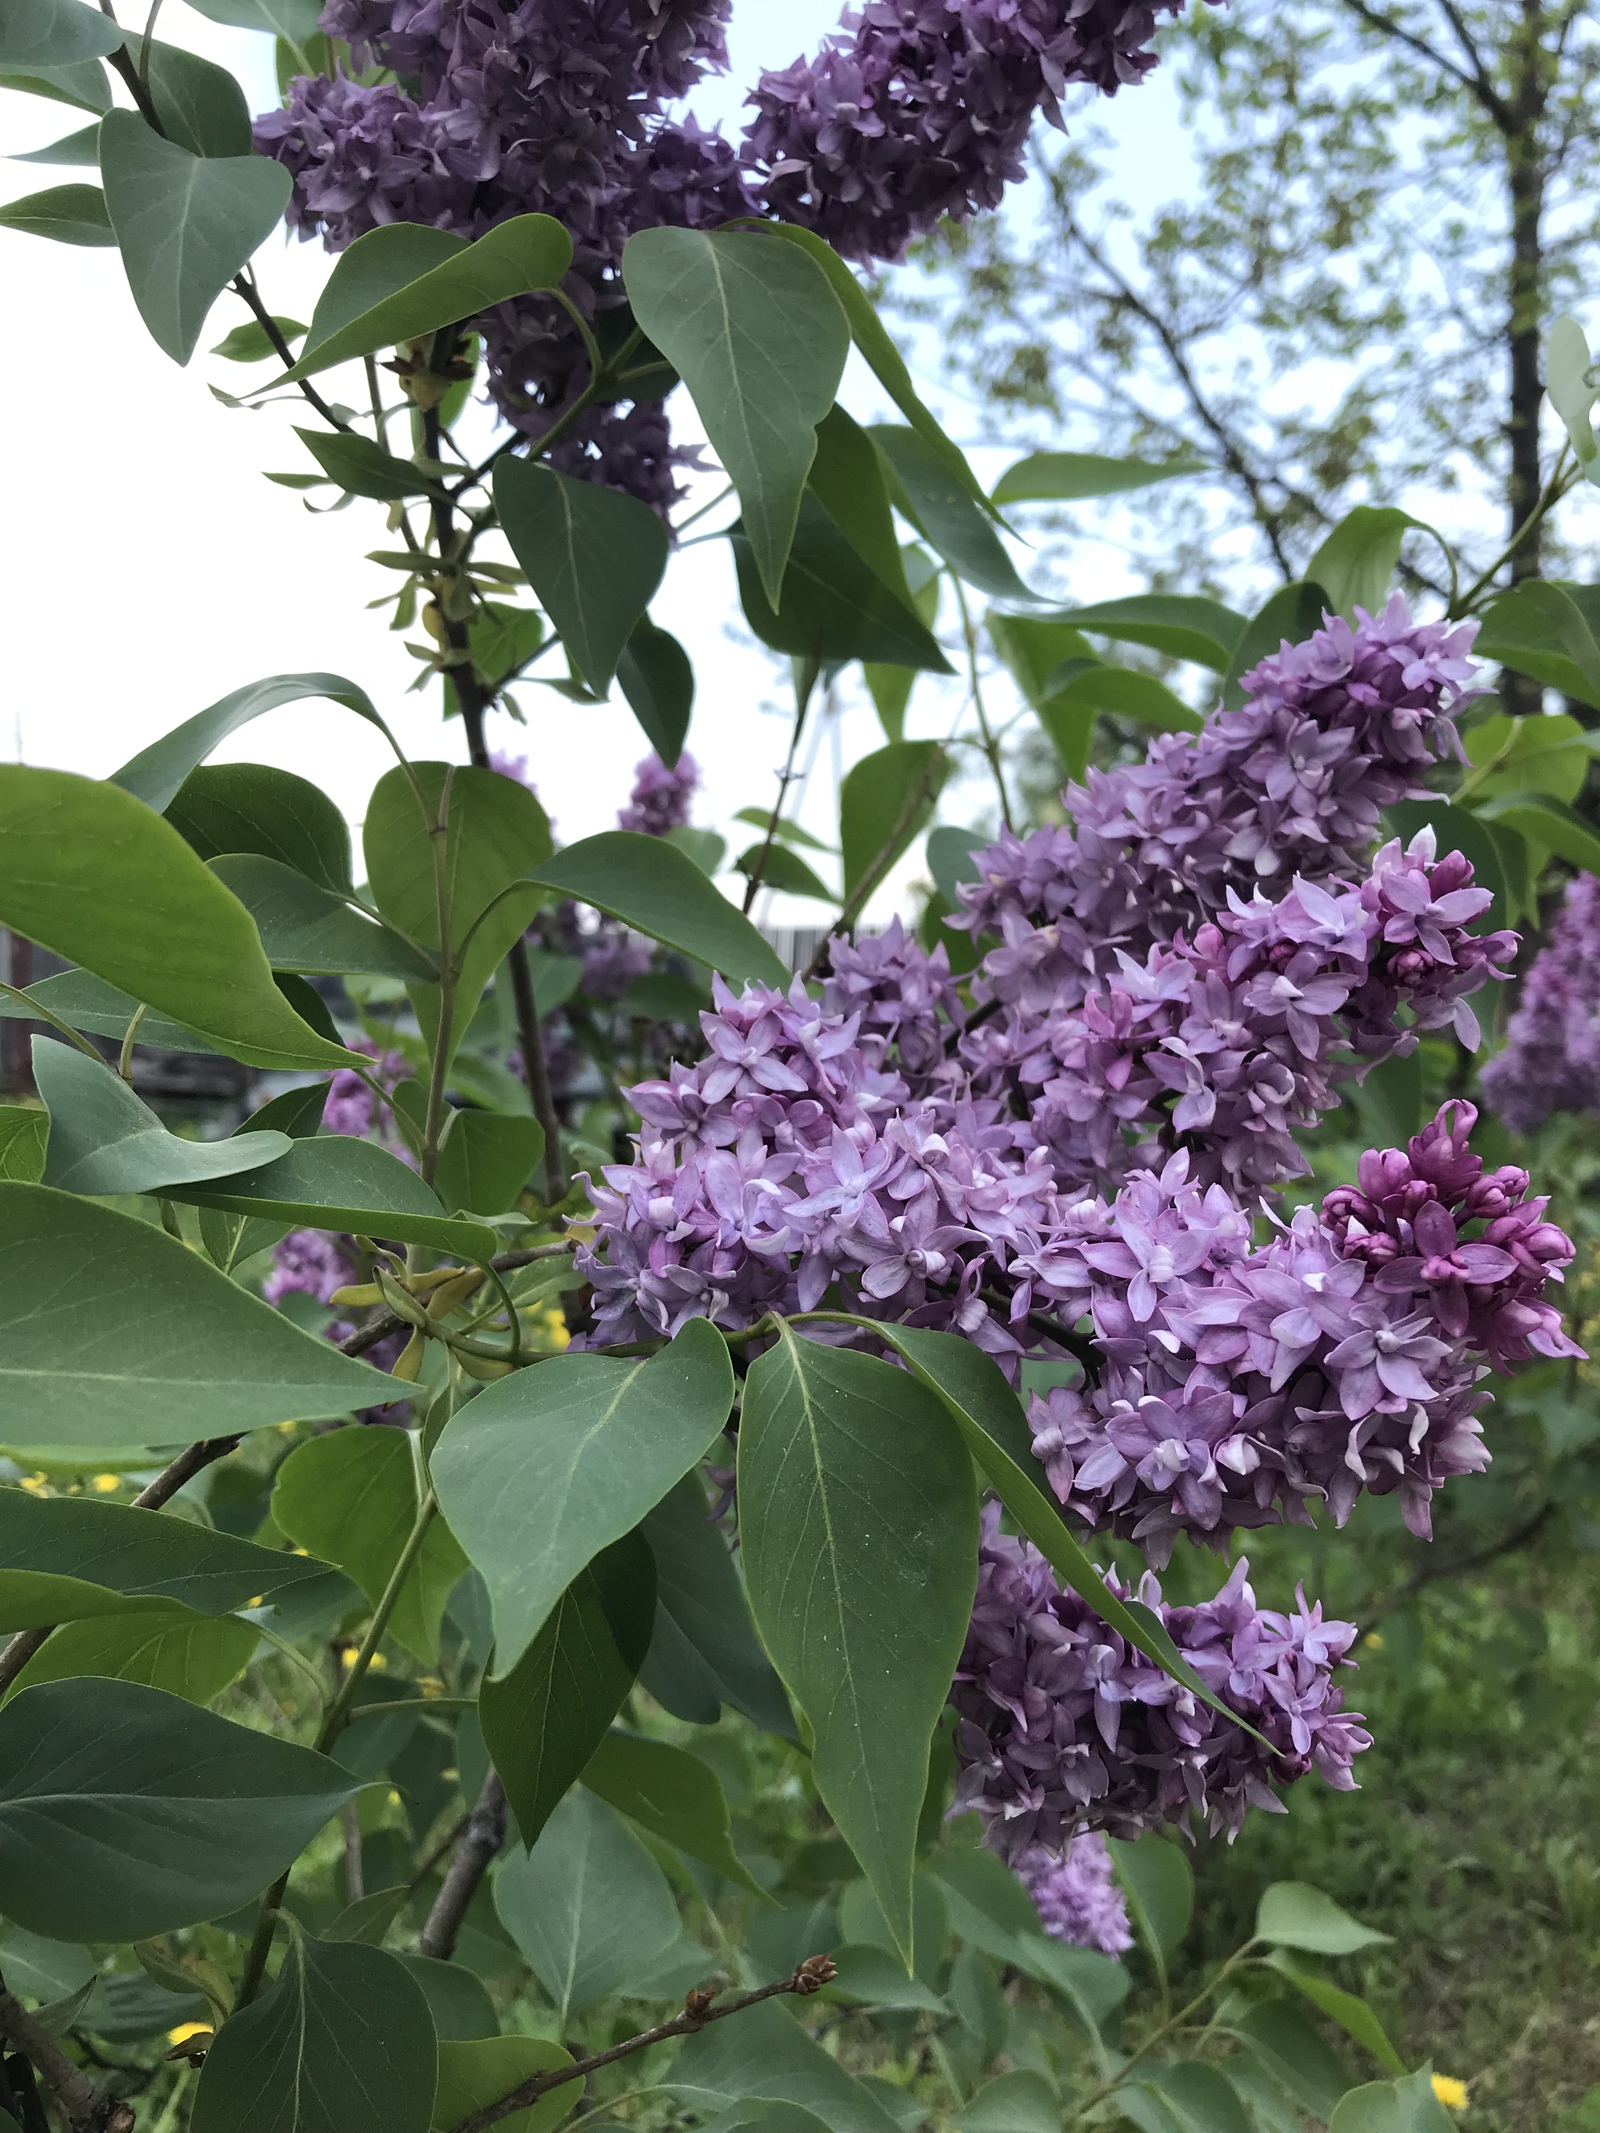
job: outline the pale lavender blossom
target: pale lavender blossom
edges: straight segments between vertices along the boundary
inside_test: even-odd
[[[1092,1949],[1114,1958],[1128,1951],[1135,1943],[1124,1896],[1115,1879],[1111,1856],[1103,1833],[1092,1832],[1073,1838],[1061,1854],[1041,1847],[1024,1852],[1011,1862],[1035,1906],[1046,1934],[1070,1945]]]

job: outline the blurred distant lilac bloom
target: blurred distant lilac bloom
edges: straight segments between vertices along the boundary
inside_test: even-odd
[[[628,802],[618,815],[618,828],[659,837],[688,823],[692,798],[700,783],[700,770],[692,757],[683,752],[670,770],[654,751],[636,766],[633,786]]]
[[[1110,1852],[1103,1834],[1089,1833],[1072,1839],[1062,1854],[1040,1847],[1024,1852],[1011,1862],[1032,1899],[1046,1933],[1070,1945],[1089,1948],[1116,1958],[1135,1944],[1124,1897],[1115,1880]]]
[[[1508,1024],[1506,1046],[1482,1069],[1481,1088],[1493,1111],[1515,1132],[1534,1133],[1554,1112],[1600,1115],[1600,878],[1581,873],[1570,883],[1547,940],[1523,976],[1518,1005]]]

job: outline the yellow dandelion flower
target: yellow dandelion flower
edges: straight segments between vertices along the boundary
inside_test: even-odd
[[[1361,1640],[1363,1647],[1373,1651],[1379,1651],[1383,1649],[1384,1639],[1379,1631],[1369,1631]]]
[[[42,1474],[33,1474],[22,1478],[21,1487],[27,1492],[37,1494],[48,1493],[49,1485],[46,1477]]]
[[[170,2046],[178,2046],[197,2036],[210,2036],[213,2027],[209,2022],[199,2021],[192,2021],[176,2026],[167,2033],[167,2041]]]
[[[1467,2084],[1456,2078],[1434,2073],[1431,2084],[1434,2096],[1445,2107],[1457,2111],[1466,2109],[1470,2100]]]

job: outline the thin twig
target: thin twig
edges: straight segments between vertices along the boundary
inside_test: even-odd
[[[4,2032],[46,2080],[74,2133],[132,2133],[136,2115],[126,2102],[106,2097],[41,2024],[24,2010],[11,1993],[0,1987],[0,2031]]]
[[[197,1441],[180,1454],[134,1500],[132,1508],[158,1510],[193,1476],[230,1453],[242,1440],[237,1436]],[[0,1652],[0,1697],[7,1691],[31,1658],[39,1651],[57,1625],[51,1624],[17,1633]]]
[[[507,1822],[507,1800],[499,1775],[491,1767],[465,1825],[461,1841],[417,1943],[421,1955],[447,1960],[453,1955],[464,1917],[487,1871],[504,1842]]]
[[[786,1977],[716,2006],[705,1990],[690,1990],[683,2011],[670,2020],[599,2053],[573,2060],[568,2066],[532,2076],[512,2092],[461,2120],[454,2133],[482,2133],[505,2117],[527,2108],[552,2089],[587,2077],[592,2072],[672,2038],[696,2033],[709,2024],[781,1995],[811,1996],[837,1974],[828,1955],[810,1956]]]
[[[748,878],[742,906],[743,913],[748,915],[761,885],[773,848],[779,821],[795,772],[795,758],[820,669],[816,660],[807,660],[796,676],[797,708],[784,767],[780,775],[779,790],[769,817],[765,836],[754,866]]]

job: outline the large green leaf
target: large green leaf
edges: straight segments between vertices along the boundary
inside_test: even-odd
[[[1493,799],[1478,811],[1483,820],[1518,831],[1533,844],[1549,849],[1583,872],[1600,872],[1600,838],[1588,821],[1571,807],[1543,792],[1514,792]],[[1483,886],[1493,885],[1484,879]]]
[[[1120,1601],[1064,1522],[1057,1506],[1042,1490],[1024,1409],[990,1356],[955,1335],[886,1324],[882,1336],[906,1360],[915,1376],[940,1398],[954,1420],[982,1476],[1066,1588],[1079,1593],[1111,1627],[1213,1709],[1237,1725],[1245,1722],[1212,1693],[1183,1659],[1159,1618],[1141,1603]]]
[[[534,2075],[553,2071],[571,2063],[571,2055],[556,2043],[528,2036],[513,2035],[474,2040],[441,2040],[439,2047],[438,2085],[433,2114],[434,2133],[454,2133],[454,2128],[475,2112],[511,2093]],[[549,2092],[530,2107],[498,2121],[503,2133],[549,2133],[577,2104],[583,2095],[582,2081],[573,2081]]]
[[[946,656],[914,608],[873,571],[864,567],[860,554],[809,488],[803,496],[777,608],[769,603],[742,520],[731,535],[743,611],[757,637],[773,649],[828,662],[858,660],[949,673]]]
[[[109,213],[137,307],[156,343],[179,364],[189,361],[213,302],[281,219],[292,187],[286,168],[265,156],[200,157],[159,136],[138,115],[120,110],[109,112],[100,129],[100,162]]]
[[[669,538],[661,517],[644,502],[595,481],[579,480],[510,456],[499,461],[494,473],[494,494],[501,527],[538,600],[559,632],[575,669],[596,695],[606,695],[624,650],[660,584],[668,560]]]
[[[123,1681],[67,1680],[31,1688],[0,1710],[0,1912],[33,1931],[88,1941],[136,1940],[232,1911],[274,1879],[360,1786],[324,1756],[230,1722],[158,1690]]]
[[[37,1497],[18,1490],[0,1490],[0,1631],[22,1630],[54,1622],[130,1613],[130,1603],[154,1609],[177,1604],[203,1615],[225,1615],[324,1574],[322,1561],[263,1547],[176,1516],[83,1498]]]
[[[370,796],[363,829],[363,845],[372,895],[381,914],[402,934],[436,956],[447,946],[458,973],[450,1051],[459,1043],[489,977],[524,930],[539,900],[533,888],[519,888],[551,852],[550,824],[534,794],[517,781],[486,769],[424,763],[386,773]],[[439,987],[413,986],[412,995],[427,1039],[433,1043],[444,1007]],[[448,909],[447,943],[441,936],[440,884],[423,801],[444,826],[443,892]]]
[[[561,1798],[584,1771],[632,1684],[650,1641],[655,1605],[655,1570],[649,1549],[636,1532],[604,1549],[572,1581],[517,1664],[503,1680],[485,1679],[480,1689],[479,1718],[491,1759],[501,1776],[524,1843],[532,1845]]]
[[[729,2107],[754,2098],[773,2099],[811,2113],[832,2133],[893,2133],[897,2123],[873,2093],[812,2038],[781,2001],[770,2001],[690,2036],[680,2048],[664,2084],[669,2094],[704,2120],[719,2120]],[[729,2124],[747,2122],[730,2114]]]
[[[418,1506],[412,1443],[406,1432],[382,1428],[352,1428],[317,1436],[296,1447],[278,1469],[272,1493],[272,1516],[283,1533],[351,1576],[374,1605],[383,1594],[415,1524]],[[390,1633],[426,1666],[436,1663],[445,1601],[468,1561],[443,1521],[435,1516],[390,1618]]]
[[[1050,712],[1058,706],[1085,705],[1160,731],[1200,732],[1204,718],[1152,675],[1096,663],[1073,673],[1058,686],[1047,690],[1046,702],[1040,707],[1041,719],[1048,723]]]
[[[143,1193],[223,1177],[284,1155],[293,1145],[288,1136],[274,1131],[244,1133],[232,1138],[198,1142],[173,1135],[112,1067],[59,1040],[36,1035],[31,1046],[34,1084],[51,1117],[44,1183],[74,1193],[106,1196]]]
[[[27,1004],[32,1001],[72,1029],[121,1040],[142,1005],[135,998],[87,972],[69,969],[54,974],[22,990],[22,997],[0,996],[0,1019],[39,1020]],[[139,1022],[136,1040],[143,1048],[217,1055],[221,1048],[156,1010],[144,1009]]]
[[[301,1331],[155,1226],[46,1187],[0,1183],[0,1380],[10,1441],[36,1445],[172,1445],[292,1420],[331,1417],[396,1398],[395,1381]]]
[[[613,830],[568,845],[537,869],[534,879],[543,886],[596,907],[641,932],[708,965],[736,984],[752,980],[785,987],[789,978],[784,964],[756,928],[719,893],[692,860],[664,839]]]
[[[1178,1954],[1191,1922],[1194,1903],[1194,1876],[1182,1846],[1154,1832],[1135,1842],[1108,1840],[1114,1867],[1124,1892],[1136,1929],[1155,1962],[1164,1970]]]
[[[193,2133],[429,2133],[438,2077],[434,2025],[421,1987],[396,1957],[355,1942],[316,1942],[295,1929],[276,1980],[264,1995],[228,2018],[208,2048],[190,2122]]]
[[[886,738],[891,741],[903,740],[905,715],[917,670],[888,663],[867,661],[862,671]],[[914,608],[931,633],[937,620],[940,602],[942,573],[938,561],[919,543],[911,543],[902,548],[902,563]]]
[[[1194,596],[1151,594],[1128,597],[1062,613],[1052,619],[1076,629],[1141,645],[1172,657],[1203,665],[1219,673],[1227,673],[1235,649],[1247,626],[1246,618],[1212,600]]]
[[[40,66],[24,69],[0,66],[0,87],[38,96],[98,114],[111,109],[110,89],[103,63],[97,58],[58,66]]]
[[[948,758],[941,744],[931,741],[895,742],[858,761],[844,778],[840,793],[840,831],[846,897],[852,896],[869,873],[881,879],[929,821],[948,770]]]
[[[344,678],[322,672],[270,677],[237,690],[183,723],[140,752],[113,774],[111,781],[159,813],[167,810],[193,771],[226,738],[256,718],[287,703],[320,696],[336,703],[372,724],[394,745],[390,730],[364,691]],[[233,849],[258,849],[253,843]],[[289,857],[279,851],[271,856]]]
[[[440,2040],[464,2041],[490,2039],[498,2033],[498,2021],[492,2001],[483,1982],[467,1966],[408,1952],[397,1958],[421,1987],[429,2006],[435,2031]]]
[[[810,489],[865,564],[907,608],[911,608],[911,593],[895,528],[883,461],[869,434],[841,406],[835,405],[817,426],[817,452],[807,481]]]
[[[1013,464],[996,482],[992,499],[998,507],[1033,500],[1073,501],[1124,493],[1182,477],[1208,472],[1203,463],[1182,457],[1161,462],[1085,453],[1037,452]]]
[[[1561,691],[1582,703],[1600,707],[1600,646],[1594,632],[1600,621],[1595,602],[1597,588],[1529,579],[1498,598],[1488,610],[1473,648],[1476,657],[1493,660]]]
[[[496,1636],[495,1673],[508,1675],[582,1567],[633,1527],[717,1440],[732,1405],[733,1377],[726,1344],[707,1321],[694,1318],[659,1355],[631,1360],[585,1355],[557,1357],[488,1386],[449,1422],[431,1458],[435,1485],[452,1528],[490,1588]]]
[[[911,374],[851,267],[817,233],[796,224],[764,221],[756,226],[761,233],[789,242],[808,253],[824,273],[845,314],[855,346],[908,423],[978,503],[987,504],[984,491],[958,446],[949,438],[915,390]]]
[[[1298,1967],[1279,1950],[1269,1959],[1277,1973],[1296,1986],[1315,2007],[1345,2030],[1390,2074],[1402,2077],[1407,2071],[1374,2010],[1364,1998],[1338,1987],[1325,1978]]]
[[[647,615],[637,623],[617,662],[616,681],[646,736],[668,768],[676,765],[687,737],[692,712],[695,684],[692,662],[676,636],[654,625]]]
[[[1026,701],[1036,708],[1048,699],[1054,678],[1068,660],[1093,661],[1096,656],[1088,638],[1075,625],[1052,618],[991,612],[985,618],[991,640]]]
[[[116,244],[101,187],[78,183],[54,187],[0,205],[0,226],[74,245],[89,247],[108,247]]]
[[[976,502],[945,461],[913,428],[895,425],[874,425],[869,433],[898,477],[898,504],[936,551],[962,579],[994,597],[1032,603],[1037,599],[1018,575],[985,509]]]
[[[387,927],[379,925],[352,908],[343,896],[323,887],[278,860],[253,853],[227,854],[207,862],[214,874],[244,906],[256,924],[264,953],[274,969],[313,974],[369,974],[391,977],[407,983],[432,981],[436,974],[427,958]]]
[[[582,1773],[583,1783],[611,1805],[662,1840],[711,1867],[716,1873],[759,1896],[764,1893],[732,1846],[729,1807],[719,1779],[709,1766],[687,1750],[625,1731],[608,1731]]]
[[[1102,2025],[1127,1996],[1130,1981],[1124,1967],[1094,1950],[1066,1945],[1046,1935],[1020,1883],[994,1852],[977,1849],[943,1856],[930,1869],[944,1894],[950,1927],[963,1940],[999,1962],[1021,1970],[1064,2000],[1091,2041],[1099,2042]]]
[[[144,35],[132,29],[125,36],[125,46],[137,65],[143,56],[148,86],[164,135],[181,148],[201,157],[244,158],[253,152],[250,109],[239,83],[223,68],[183,47],[151,40],[146,55]]]
[[[1330,605],[1353,625],[1357,607],[1378,615],[1386,604],[1405,534],[1412,529],[1429,530],[1419,521],[1397,508],[1361,505],[1350,511],[1322,542],[1306,566],[1305,579],[1324,588]]]
[[[715,1725],[726,1702],[769,1732],[795,1739],[794,1721],[781,1685],[755,1635],[740,1577],[719,1526],[709,1516],[706,1496],[697,1473],[686,1474],[649,1513],[640,1529],[650,1544],[657,1570],[655,1627],[639,1677],[652,1696],[674,1715],[697,1725]]]
[[[822,269],[804,254],[754,233],[657,228],[635,233],[624,250],[623,277],[637,323],[685,382],[714,450],[736,488],[759,582],[773,606],[777,605],[802,494],[816,448],[815,429],[833,403],[850,345],[850,327]]]
[[[85,1619],[60,1626],[17,1676],[14,1694],[40,1682],[79,1677],[113,1678],[144,1684],[201,1705],[209,1703],[248,1667],[260,1641],[257,1629],[230,1616],[207,1617],[173,1605],[148,1611]]]
[[[1231,2030],[1271,2079],[1320,2123],[1325,2123],[1341,2097],[1351,2085],[1347,2072],[1318,2029],[1298,2007],[1285,1998],[1276,1998],[1232,2011]]]
[[[333,1134],[291,1140],[287,1152],[271,1162],[210,1185],[186,1184],[169,1187],[168,1197],[291,1226],[308,1226],[403,1242],[413,1242],[482,1262],[499,1248],[495,1233],[482,1224],[447,1216],[436,1195],[409,1166],[373,1143]]]
[[[47,1112],[33,1105],[0,1105],[0,1179],[29,1183],[38,1183],[43,1175],[50,1121]]]
[[[526,214],[501,223],[471,244],[446,232],[408,223],[383,224],[354,241],[340,256],[316,306],[299,360],[276,384],[308,377],[330,365],[420,338],[524,293],[556,287],[571,264],[571,240],[558,223],[543,214]]]
[[[1388,1943],[1392,1937],[1361,1925],[1318,1889],[1299,1882],[1283,1882],[1270,1885],[1259,1900],[1255,1929],[1256,1937],[1276,1947],[1286,1947],[1325,1956],[1343,1956]]]
[[[123,34],[111,18],[77,0],[14,0],[0,19],[0,65],[32,71],[38,67],[69,65],[100,57],[119,48]]]
[[[556,1808],[531,1852],[508,1856],[495,1878],[495,1904],[500,1917],[557,2008],[561,2022],[641,1978],[680,1934],[678,1912],[665,1876],[643,1844],[598,1797],[579,1786]]]
[[[543,1128],[533,1118],[464,1109],[452,1112],[442,1142],[434,1182],[443,1205],[488,1215],[509,1211],[541,1160],[545,1146]]]
[[[352,884],[350,839],[343,813],[331,798],[308,780],[272,766],[245,763],[199,766],[192,770],[163,812],[200,857],[209,861],[225,854],[257,854],[293,869],[334,894],[348,893]]]
[[[964,1640],[976,1574],[977,1508],[971,1461],[940,1402],[902,1371],[874,1357],[798,1339],[786,1329],[778,1346],[755,1362],[746,1381],[738,1450],[741,1548],[754,1616],[781,1677],[811,1724],[818,1791],[870,1881],[896,1941],[909,1962],[914,1843],[927,1780],[929,1746]]]
[[[1114,2099],[1124,2116],[1145,2133],[1255,2133],[1252,2118],[1226,2073],[1216,2066],[1191,2060],[1175,2060],[1144,2065],[1128,2086],[1118,2091]]]
[[[319,27],[320,9],[316,0],[190,0],[199,13],[216,23],[258,31],[282,40],[289,48],[297,71],[315,73],[315,60],[310,56]]]
[[[1545,342],[1546,392],[1565,428],[1580,466],[1592,481],[1600,448],[1591,423],[1591,414],[1598,392],[1590,377],[1592,359],[1583,328],[1577,319],[1565,314],[1549,324]]]
[[[343,1048],[314,1033],[278,990],[251,918],[171,826],[121,788],[60,772],[0,765],[0,922],[201,1033],[246,1064],[285,1068],[343,1064]]]
[[[1497,714],[1481,721],[1464,736],[1464,748],[1475,773],[1468,773],[1473,802],[1513,793],[1544,793],[1568,805],[1577,799],[1596,753],[1600,753],[1600,734],[1591,733],[1568,714],[1538,715],[1526,718]]]
[[[1450,2133],[1455,2123],[1434,2092],[1431,2066],[1426,2066],[1397,2081],[1369,2084],[1350,2091],[1338,2102],[1329,2121],[1329,2133]]]

